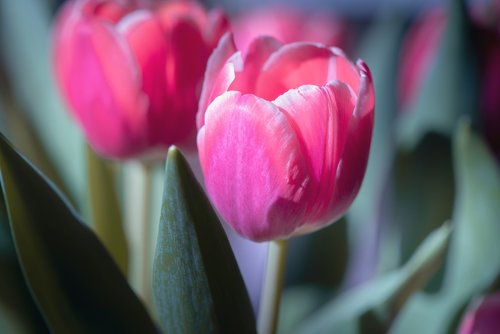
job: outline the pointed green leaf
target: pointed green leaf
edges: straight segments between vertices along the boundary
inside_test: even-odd
[[[119,332],[136,333],[155,333],[156,329],[150,317],[137,297],[132,291],[124,277],[111,257],[97,238],[78,218],[58,191],[8,144],[4,137],[0,135],[0,167],[3,189],[10,220],[10,226],[23,273],[32,293],[52,332],[57,333]]]
[[[397,130],[398,139],[401,145],[406,148],[413,148],[423,137],[428,131],[434,131],[446,135],[451,135],[460,116],[465,115],[472,116],[472,112],[477,109],[477,68],[473,42],[471,36],[471,29],[466,5],[464,0],[448,0],[450,4],[447,13],[447,21],[436,56],[429,69],[418,93],[415,102],[405,112],[401,113]]]
[[[1,188],[1,177],[0,179],[0,283],[0,333],[49,333],[44,321],[31,295],[29,289],[24,279],[16,253],[10,230],[8,218],[3,195]]]
[[[366,320],[367,315],[371,317],[379,317],[381,323],[388,328],[391,322],[410,295],[422,287],[435,272],[444,257],[451,231],[450,225],[445,224],[434,232],[426,239],[413,256],[403,267],[344,293],[331,301],[304,322],[300,327],[298,333],[338,333],[355,332],[360,320]]]
[[[454,232],[450,245],[445,274],[441,290],[435,294],[420,293],[412,297],[395,323],[394,333],[443,333],[454,326],[454,321],[457,315],[470,299],[493,284],[500,272],[500,244],[497,239],[500,233],[500,175],[497,163],[487,148],[484,142],[471,132],[469,125],[465,122],[461,122],[458,126],[454,141],[454,164],[457,189],[453,216]]]
[[[87,145],[86,153],[87,159],[87,175],[89,183],[89,196],[92,225],[98,236],[103,243],[107,248],[124,274],[128,275],[128,247],[124,229],[122,222],[122,217],[119,203],[117,195],[117,188],[115,176],[112,166],[100,157]]]
[[[153,277],[154,298],[163,330],[168,333],[256,333],[255,322],[249,298],[235,259],[221,224],[204,193],[178,149],[172,147],[169,151],[167,157],[163,204],[156,251],[154,260]]]

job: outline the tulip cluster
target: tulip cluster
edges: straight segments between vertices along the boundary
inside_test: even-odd
[[[280,38],[258,37],[259,31],[248,32],[248,23],[255,15],[235,20],[235,30],[241,45],[238,50],[230,36],[224,37],[211,57],[205,74],[197,118],[199,154],[208,192],[221,215],[240,235],[259,241],[283,238],[315,230],[336,220],[348,209],[359,189],[366,167],[373,125],[374,96],[370,72],[364,62],[350,63],[340,49],[306,42],[282,44],[301,40],[330,43],[339,43],[341,25],[332,23],[324,17],[320,20],[309,20],[292,10],[268,11],[264,19],[276,26],[268,32]],[[153,148],[171,145],[194,146],[195,121],[202,78],[209,55],[228,25],[223,14],[219,10],[208,14],[193,2],[174,2],[90,0],[77,0],[66,3],[57,21],[55,40],[55,67],[62,92],[91,145],[100,154],[115,158],[126,158],[139,155]]]

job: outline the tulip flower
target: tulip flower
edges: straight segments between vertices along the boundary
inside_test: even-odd
[[[271,36],[284,43],[288,43],[300,41],[315,42],[321,43],[330,46],[335,46],[342,47],[345,43],[345,37],[347,32],[344,28],[344,23],[337,18],[321,13],[309,13],[307,14],[292,7],[282,5],[271,7],[268,6],[249,11],[245,11],[235,17],[232,21],[232,29],[237,47],[241,50],[246,50],[250,44],[252,40],[262,35]]]
[[[462,320],[459,330],[459,334],[494,334],[500,332],[500,293],[497,293],[483,298],[474,303],[470,309],[466,313],[466,314]]]
[[[340,50],[319,44],[302,42],[283,44],[270,37],[257,38],[252,42],[244,56],[237,50],[231,35],[225,35],[210,58],[205,76],[197,119],[199,128],[197,140],[202,169],[208,194],[221,215],[240,235],[255,241],[280,239],[316,230],[333,222],[343,215],[357,194],[364,175],[370,146],[374,113],[374,94],[370,69],[360,60],[353,65]]]
[[[167,147],[172,144],[188,147],[195,146],[195,117],[202,78],[208,57],[226,28],[227,22],[220,11],[207,13],[194,2],[168,2],[123,0],[75,0],[66,2],[58,16],[55,27],[54,51],[55,57],[55,69],[59,85],[73,115],[80,125],[93,149],[106,157],[127,158],[142,154],[151,149]]]

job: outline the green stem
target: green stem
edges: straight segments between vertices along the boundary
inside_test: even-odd
[[[132,284],[147,306],[151,305],[152,296],[151,277],[151,272],[152,262],[150,248],[152,240],[151,235],[151,195],[152,169],[149,165],[139,162],[133,162],[127,167],[126,180],[126,208],[127,224],[129,228],[129,237],[133,255],[131,258],[131,274]]]
[[[286,254],[288,246],[288,240],[275,240],[270,243],[269,248],[266,274],[261,299],[257,326],[259,334],[272,334],[276,333],[279,316],[279,312],[282,288],[284,279],[286,258]]]

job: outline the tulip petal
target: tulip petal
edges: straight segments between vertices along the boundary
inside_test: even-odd
[[[202,79],[210,52],[204,41],[200,31],[193,23],[188,20],[180,20],[172,27],[169,39],[170,56],[167,60],[166,67],[167,89],[169,101],[169,113],[161,113],[162,119],[158,119],[156,124],[157,130],[160,134],[167,132],[171,134],[173,139],[179,140],[184,136],[192,137],[194,147],[196,114],[198,105],[198,100],[202,83]],[[171,144],[167,139],[164,144]]]
[[[353,114],[348,123],[344,124],[345,133],[343,141],[339,150],[340,158],[336,172],[336,184],[329,211],[326,215],[336,219],[344,213],[353,201],[358,192],[365,173],[369,154],[374,120],[374,112],[375,102],[372,78],[368,69],[364,63],[358,61],[358,67],[361,67],[360,82],[360,89],[357,98],[357,102]],[[342,90],[334,89],[337,104],[346,98],[341,98]]]
[[[207,24],[205,28],[203,28],[202,32],[205,40],[209,46],[212,51],[217,45],[219,41],[226,31],[230,31],[230,23],[228,19],[223,10],[217,8],[208,12],[207,20]]]
[[[73,58],[67,65],[66,72],[61,74],[66,96],[72,107],[72,111],[82,125],[90,142],[95,150],[102,154],[122,157],[142,148],[144,144],[140,134],[144,124],[138,116],[142,114],[147,106],[144,96],[140,94],[138,76],[134,63],[118,34],[107,25],[103,25],[97,22],[78,22],[75,26],[72,36],[74,50],[72,54]]]
[[[308,214],[309,222],[318,222],[331,221],[331,217],[325,217],[325,213],[330,211],[336,180],[337,167],[339,163],[343,147],[346,140],[347,128],[354,109],[354,98],[348,86],[340,82],[333,82],[323,87],[309,85],[303,86],[289,91],[277,98],[273,103],[282,108],[288,115],[290,120],[297,130],[297,134],[305,149],[304,155],[308,162],[311,172],[314,196],[309,203]]]
[[[262,73],[257,81],[256,95],[269,100],[273,100],[290,89],[306,85],[324,86],[330,79],[329,69],[335,69],[335,57],[329,49],[324,47],[319,44],[303,43],[292,43],[284,46],[270,56],[262,69]]]
[[[204,115],[209,104],[218,96],[225,92],[235,77],[234,68],[232,64],[225,66],[228,59],[237,52],[231,33],[226,33],[220,40],[218,45],[209,58],[206,69],[200,98],[197,119],[197,125],[199,129],[204,123]]]
[[[119,24],[117,29],[124,37],[128,45],[141,74],[141,88],[147,97],[148,105],[148,112],[149,128],[153,127],[155,123],[158,124],[157,115],[165,114],[165,110],[168,106],[168,102],[166,94],[167,88],[166,77],[158,74],[158,69],[164,68],[167,57],[167,48],[166,39],[160,23],[152,13],[143,9],[142,11],[136,11],[126,16]],[[157,140],[150,140],[157,143],[159,139],[153,138]]]
[[[279,49],[282,45],[279,41],[271,37],[266,36],[262,36],[255,39],[248,47],[244,58],[243,67],[240,71],[236,73],[236,77],[229,87],[228,90],[235,90],[244,93],[255,93],[258,76],[260,75],[262,67],[272,53]]]
[[[305,206],[302,202],[307,200],[309,183],[309,171],[301,153],[299,141],[285,114],[273,104],[250,94],[243,95],[238,92],[227,92],[213,101],[205,115],[205,124],[200,130],[198,136],[198,145],[208,193],[222,216],[240,234],[255,241],[260,241],[285,237],[295,230],[302,223]]]

